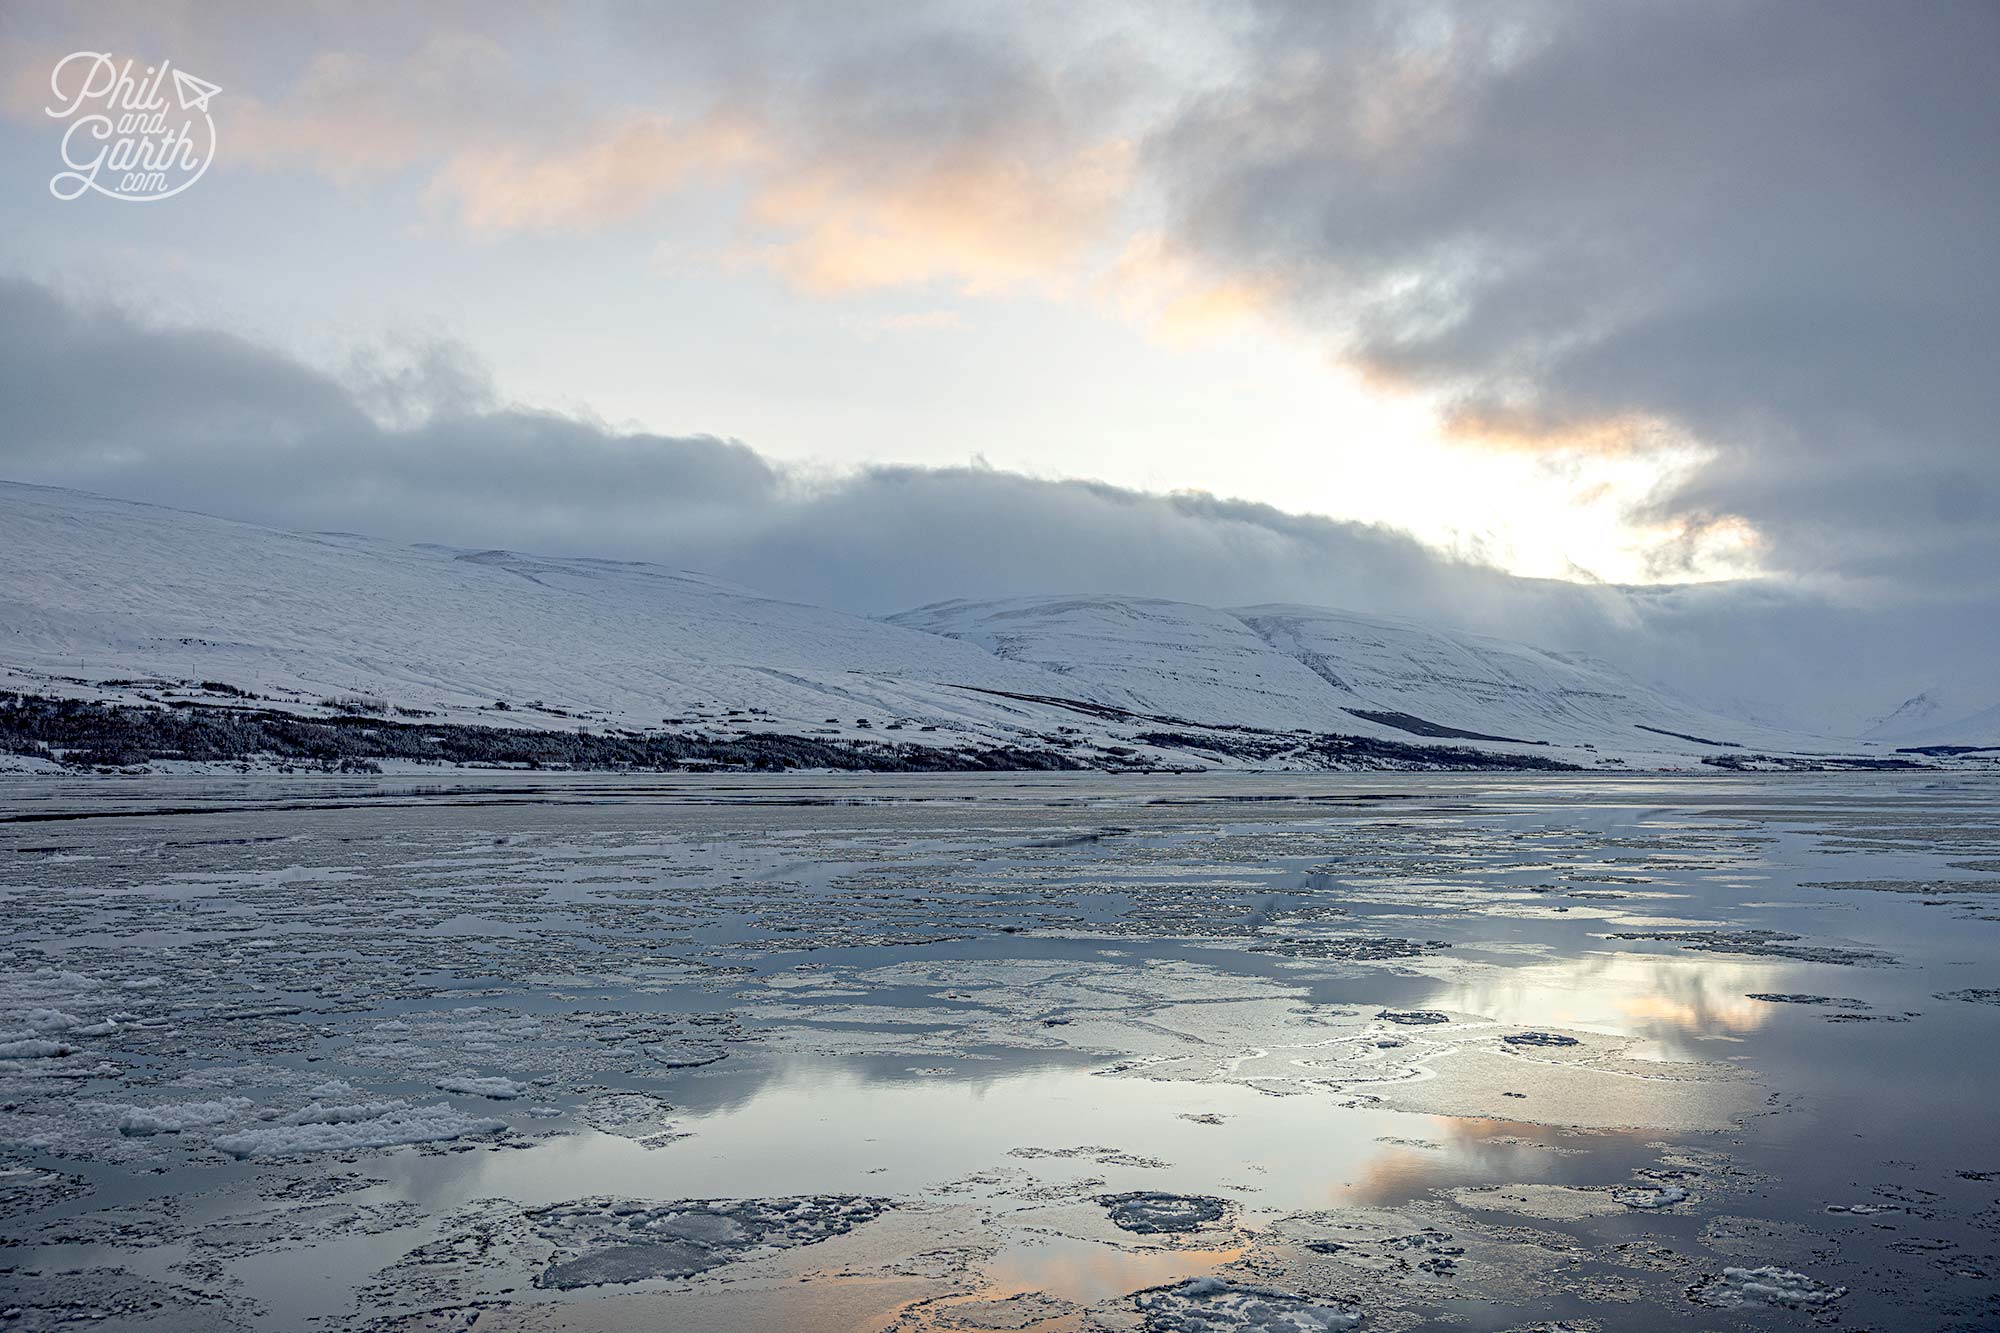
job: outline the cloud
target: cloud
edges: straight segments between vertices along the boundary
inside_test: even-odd
[[[417,171],[427,197],[484,234],[639,225],[696,183],[728,202],[727,256],[816,297],[939,283],[978,295],[1026,286],[1083,299],[1108,292],[1170,340],[1275,317],[1381,382],[1438,396],[1454,438],[1498,450],[1701,457],[1637,519],[1668,533],[1738,533],[1770,571],[1912,589],[1947,581],[2000,589],[2000,381],[1986,365],[2000,334],[2000,273],[1990,221],[2000,209],[2000,103],[1988,91],[2000,14],[1973,4],[1912,16],[1875,4],[1295,3],[1273,0],[1241,11],[1166,5],[1139,24],[1076,10],[1023,15],[976,6],[690,5],[665,14],[607,5],[566,26],[533,11],[456,9],[317,32],[318,48],[242,94],[233,161],[353,177]],[[190,9],[174,20],[202,59],[224,21]],[[234,15],[234,46],[283,47],[270,22]],[[337,31],[373,40],[362,49],[326,45]]]
[[[564,230],[583,233],[630,220],[678,189],[697,171],[716,171],[753,161],[764,152],[753,127],[714,119],[687,125],[659,115],[629,114],[597,128],[587,141],[563,143],[532,154],[512,145],[466,150],[453,154],[429,183],[427,197],[454,205],[467,228],[482,233],[527,230]]]
[[[1245,273],[1221,273],[1193,258],[1159,230],[1148,230],[1133,236],[1097,285],[1104,295],[1143,322],[1153,334],[1168,342],[1186,342],[1230,330],[1246,322],[1266,320],[1281,307],[1283,291],[1280,283]]]
[[[1148,141],[1148,160],[1172,201],[1169,228],[1179,252],[1277,291],[1291,318],[1379,376],[1444,395],[1462,437],[1505,448],[1648,450],[1700,445],[1709,460],[1652,503],[1652,521],[1704,528],[1733,523],[1760,533],[1768,569],[1920,587],[1942,581],[2000,588],[2000,384],[1987,363],[2000,331],[2000,262],[1990,240],[2000,205],[2000,103],[1989,92],[2000,13],[1956,5],[1921,16],[1871,4],[1610,4],[1261,5],[1241,36],[1241,81],[1165,122]]]
[[[582,235],[646,220],[697,178],[730,201],[734,232],[729,255],[816,296],[943,281],[973,291],[1069,282],[1094,246],[1105,242],[1132,182],[1132,145],[1113,52],[1029,44],[976,11],[888,6],[687,5],[659,13],[608,5],[575,14],[448,5],[426,11],[426,23],[380,11],[361,24],[303,15],[296,34],[234,9],[161,5],[158,11],[39,12],[7,49],[35,79],[16,78],[0,105],[33,120],[47,88],[43,53],[116,38],[121,48],[172,50],[179,63],[212,70],[229,82],[226,171],[315,172],[345,187],[406,185],[474,233],[563,232]]]
[[[764,264],[799,290],[821,296],[939,281],[952,282],[975,294],[1030,282],[1059,283],[1101,235],[1128,177],[1129,146],[1114,142],[1086,146],[1060,161],[1037,161],[1029,152],[961,149],[930,161],[885,171],[864,171],[850,164],[799,166],[791,176],[766,182],[749,210],[748,223],[756,238],[737,248],[738,257]]]
[[[79,306],[36,284],[0,280],[0,398],[10,405],[10,428],[0,439],[0,474],[300,529],[357,531],[398,540],[654,560],[709,571],[783,596],[878,613],[948,598],[1110,590],[1232,606],[1286,600],[1407,616],[1609,657],[1641,676],[1771,715],[1882,711],[1938,679],[1988,680],[2000,633],[1994,605],[1900,599],[1885,606],[1856,605],[1769,583],[1640,590],[1520,578],[1436,551],[1402,532],[1197,493],[1156,495],[1084,480],[1034,478],[987,467],[877,467],[830,476],[777,464],[736,440],[622,432],[585,418],[506,404],[460,348],[423,346],[356,358],[335,375],[229,334],[146,321],[115,309]]]

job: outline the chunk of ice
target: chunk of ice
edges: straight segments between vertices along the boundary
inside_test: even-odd
[[[1778,1308],[1811,1311],[1825,1310],[1845,1296],[1848,1288],[1824,1284],[1804,1274],[1772,1265],[1753,1268],[1726,1266],[1720,1276],[1705,1279],[1689,1293],[1699,1303],[1722,1309]]]
[[[125,1106],[117,1124],[118,1132],[129,1137],[140,1137],[158,1134],[174,1134],[190,1129],[222,1124],[238,1117],[254,1105],[250,1098],[230,1097],[221,1099],[164,1104],[149,1107]]]
[[[529,1088],[528,1084],[500,1076],[486,1077],[462,1075],[438,1080],[435,1086],[440,1090],[463,1095],[473,1095],[496,1100],[512,1100],[521,1097]]]
[[[1273,1289],[1233,1283],[1212,1277],[1203,1277],[1169,1287],[1139,1293],[1133,1298],[1143,1314],[1146,1333],[1332,1333],[1357,1327],[1363,1318],[1357,1309],[1317,1303],[1297,1295]]]
[[[468,1116],[445,1103],[420,1108],[400,1100],[329,1107],[317,1102],[271,1125],[217,1138],[215,1147],[236,1158],[268,1157],[440,1141],[501,1131],[505,1123]]]

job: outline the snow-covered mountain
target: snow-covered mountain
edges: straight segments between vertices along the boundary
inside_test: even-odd
[[[1131,597],[1060,597],[941,603],[891,617],[892,622],[977,644],[1005,660],[1041,667],[1086,685],[1096,698],[1141,712],[1227,721],[1275,729],[1303,728],[1477,742],[1634,749],[1825,748],[1824,743],[1759,725],[1727,719],[1625,677],[1607,664],[1492,638],[1443,630],[1407,621],[1297,605],[1269,605],[1229,610]]]
[[[2000,701],[1982,707],[1969,692],[1934,687],[1913,695],[1887,714],[1874,720],[1862,734],[1866,739],[1901,747],[1936,746],[1965,746],[2000,747]]]
[[[133,686],[91,687],[107,680],[212,681],[297,707],[355,695],[464,722],[575,725],[575,717],[633,727],[756,707],[793,728],[920,713],[930,720],[979,724],[996,712],[992,697],[953,686],[1031,693],[1047,686],[1047,676],[954,641],[860,617],[768,597],[703,575],[643,564],[390,544],[347,534],[299,534],[64,490],[0,483],[0,680],[19,690],[60,683],[97,693],[130,694]]]
[[[1887,738],[1909,734],[1934,726],[1952,714],[1941,690],[1931,687],[1909,697],[1887,713],[1871,719],[1862,734],[1870,737]]]
[[[2000,703],[1967,689],[1932,686],[1907,698],[1893,710],[1872,720],[1861,734],[1865,739],[1895,746],[2000,746]]]
[[[1683,766],[1720,752],[1853,752],[1858,748],[1730,720],[1630,680],[1602,663],[1402,621],[1293,605],[1226,610],[1133,597],[1077,596],[944,603],[877,620],[780,600],[699,574],[647,564],[389,544],[355,535],[294,533],[62,490],[0,482],[0,688],[84,698],[336,712],[360,703],[385,715],[520,726],[775,732],[948,744],[963,740],[1062,746],[1086,761],[1098,752],[1152,754],[1161,735],[1176,762],[1251,762],[1223,741],[1178,749],[1191,729],[1213,738],[1256,729],[1256,763],[1292,762],[1274,733],[1331,733],[1405,744],[1462,746],[1567,762]]]

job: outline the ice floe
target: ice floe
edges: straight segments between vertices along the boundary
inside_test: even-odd
[[[494,1100],[514,1100],[523,1096],[531,1085],[502,1076],[483,1077],[467,1075],[459,1075],[438,1080],[436,1086],[439,1090],[464,1095],[477,1096]]]
[[[120,1111],[117,1123],[118,1133],[131,1137],[180,1133],[187,1130],[225,1124],[249,1111],[255,1103],[250,1098],[231,1097],[222,1099],[160,1104],[151,1106],[124,1106]]]
[[[1505,1035],[1501,1040],[1508,1045],[1518,1047],[1573,1047],[1580,1044],[1577,1038],[1563,1034],[1537,1031],[1531,1031],[1522,1033]]]
[[[559,1246],[564,1256],[549,1264],[534,1281],[538,1287],[560,1289],[692,1276],[759,1253],[821,1243],[875,1219],[891,1206],[888,1200],[842,1195],[816,1195],[769,1199],[699,1200],[657,1203],[595,1198],[534,1210],[528,1216],[539,1232]]]
[[[1230,1206],[1226,1200],[1210,1196],[1181,1195],[1157,1191],[1131,1191],[1098,1196],[1096,1201],[1105,1208],[1112,1223],[1123,1230],[1139,1234],[1156,1234],[1192,1232],[1222,1220],[1229,1214]]]
[[[1375,1015],[1378,1020],[1405,1026],[1421,1026],[1447,1024],[1450,1020],[1448,1015],[1437,1011],[1421,1010],[1404,1011],[1382,1010]]]
[[[1849,947],[1800,943],[1802,936],[1789,932],[1758,928],[1730,930],[1658,930],[1613,932],[1607,937],[1616,940],[1666,942],[1694,951],[1782,958],[1796,961],[1844,965],[1892,965],[1898,960],[1881,951]]]
[[[1677,1185],[1648,1185],[1615,1188],[1610,1196],[1625,1207],[1645,1211],[1659,1210],[1672,1207],[1688,1200],[1691,1194],[1687,1188]]]
[[[316,1102],[279,1119],[276,1123],[217,1138],[214,1147],[236,1158],[260,1158],[445,1141],[467,1136],[493,1133],[506,1128],[503,1121],[468,1116],[445,1103],[417,1107],[401,1099],[366,1103],[328,1105]]]
[[[1266,1287],[1239,1284],[1212,1277],[1203,1277],[1173,1286],[1145,1291],[1133,1297],[1143,1316],[1145,1333],[1329,1333],[1356,1328],[1361,1322],[1361,1313],[1353,1308],[1319,1303],[1301,1296]]]
[[[1802,1273],[1772,1265],[1756,1267],[1725,1267],[1721,1274],[1705,1278],[1689,1291],[1690,1298],[1701,1304],[1723,1309],[1776,1308],[1812,1311],[1826,1310],[1847,1295],[1847,1287],[1824,1284]]]

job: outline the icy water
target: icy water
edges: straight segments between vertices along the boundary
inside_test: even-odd
[[[1960,776],[1712,777],[1344,776],[151,780],[0,784],[0,1328],[635,1330],[1993,1329],[2000,1313],[2000,783]]]

